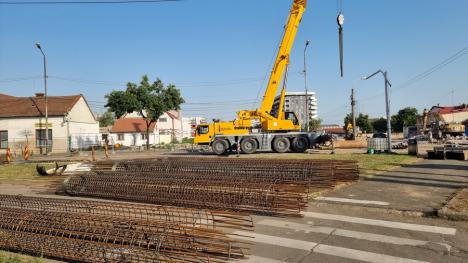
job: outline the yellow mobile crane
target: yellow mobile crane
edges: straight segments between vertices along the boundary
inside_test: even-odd
[[[284,33],[279,49],[260,108],[255,110],[242,110],[237,113],[237,117],[234,121],[228,122],[216,122],[212,124],[202,124],[197,127],[194,142],[199,145],[210,145],[215,153],[221,155],[240,146],[243,153],[249,154],[254,153],[258,150],[272,150],[281,153],[291,150],[295,152],[305,152],[318,136],[316,133],[299,132],[301,127],[294,112],[284,112],[283,109],[285,93],[285,86],[284,84],[281,92],[278,112],[273,117],[272,112],[273,103],[282,79],[285,84],[287,71],[290,60],[290,54],[296,35],[297,31],[307,4],[307,0],[294,0],[289,16],[288,20],[285,26]]]

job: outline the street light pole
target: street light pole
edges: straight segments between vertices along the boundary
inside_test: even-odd
[[[387,71],[379,70],[374,73],[366,77],[361,78],[364,80],[366,80],[371,78],[379,73],[380,73],[384,76],[385,86],[385,92],[386,108],[387,128],[387,143],[388,151],[392,153],[392,146],[391,141],[392,143],[392,139],[391,132],[392,134],[391,125],[390,106],[390,102],[388,89],[392,86],[389,80],[388,79],[388,75]]]
[[[36,47],[40,50],[43,56],[43,61],[44,81],[44,87],[45,107],[45,127],[46,125],[45,132],[45,147],[46,145],[45,152],[46,156],[48,153],[49,136],[48,135],[48,105],[47,86],[47,76],[46,61],[46,57],[41,47],[40,43],[36,43]]]
[[[305,44],[304,53],[304,76],[305,94],[305,122],[306,122],[304,126],[306,132],[309,131],[309,109],[308,96],[307,77],[307,70],[306,55],[307,49],[310,43],[310,42],[308,39]]]

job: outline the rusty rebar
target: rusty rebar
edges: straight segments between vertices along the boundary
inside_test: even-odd
[[[217,224],[233,228],[249,228],[252,220],[245,216],[230,213],[199,211],[198,214],[203,214],[207,217],[197,217],[195,209],[189,209],[184,213],[182,208],[178,208],[133,204],[122,204],[110,202],[50,199],[0,195],[0,248],[4,249],[76,262],[224,262],[231,258],[242,258],[247,245],[227,236],[221,229],[211,227]]]

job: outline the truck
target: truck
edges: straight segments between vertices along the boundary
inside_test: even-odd
[[[293,46],[298,28],[300,24],[307,5],[307,0],[294,0],[292,5],[279,48],[260,107],[254,110],[241,110],[237,113],[237,117],[234,121],[226,122],[216,121],[210,124],[202,124],[197,126],[195,134],[194,143],[198,145],[210,146],[214,153],[220,155],[235,151],[240,151],[246,154],[252,154],[258,151],[272,151],[282,153],[290,151],[300,153],[304,152],[316,143],[320,138],[322,134],[315,132],[301,132],[301,126],[298,120],[297,115],[293,112],[283,112],[288,68],[290,61],[290,53]],[[272,111],[275,97],[281,84],[282,88],[280,95],[279,108],[274,114]]]

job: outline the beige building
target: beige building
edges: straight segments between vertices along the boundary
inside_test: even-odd
[[[70,150],[81,149],[85,149],[100,144],[99,124],[91,110],[83,95],[74,95],[72,96],[48,96],[48,125],[49,141],[48,145],[49,151],[53,153],[66,152]],[[42,94],[37,94],[33,97],[18,97],[0,94],[0,153],[4,153],[6,148],[10,148],[14,154],[20,154],[26,143],[33,153],[45,152],[46,143],[45,98]]]

